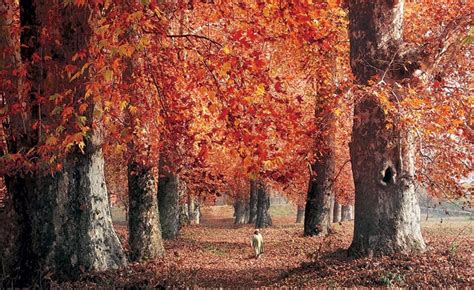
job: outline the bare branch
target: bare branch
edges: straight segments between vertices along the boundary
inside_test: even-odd
[[[167,37],[172,38],[196,38],[206,40],[214,44],[219,47],[222,47],[222,44],[208,37],[202,35],[188,34],[169,34],[171,35],[167,35]]]

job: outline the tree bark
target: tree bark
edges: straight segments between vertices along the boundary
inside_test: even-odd
[[[248,221],[249,203],[244,199],[240,198],[236,198],[235,202],[234,203],[234,215],[235,219],[234,220],[234,224],[246,224]]]
[[[180,228],[190,224],[190,220],[188,214],[188,204],[186,203],[184,203],[180,205],[179,224]]]
[[[63,171],[52,176],[42,176],[38,174],[33,178],[8,177],[8,190],[13,193],[15,209],[20,216],[19,258],[20,284],[28,285],[34,273],[39,274],[37,277],[52,271],[57,279],[68,279],[77,277],[82,271],[100,271],[125,265],[126,261],[119,241],[113,229],[103,170],[104,163],[101,150],[96,149],[86,154],[77,153],[69,155]]]
[[[330,203],[330,207],[329,222],[331,225],[334,221],[334,217],[335,205],[335,197],[333,193],[331,192]]]
[[[251,178],[250,183],[250,188],[249,207],[249,216],[248,223],[251,224],[255,224],[257,215],[257,181]]]
[[[260,181],[261,182],[257,182],[257,214],[255,226],[257,228],[263,228],[267,227],[272,226],[272,220],[270,215],[268,211],[270,207],[270,198],[267,192],[267,191],[266,187],[264,183]]]
[[[14,76],[13,71],[19,67],[20,61],[20,49],[19,42],[15,40],[15,35],[13,32],[15,7],[6,1],[0,1],[0,69],[3,73],[0,77],[0,85],[5,104],[8,105],[18,102],[17,97],[19,93],[19,83],[18,78]],[[12,198],[10,192],[5,192],[4,200],[0,200],[0,262],[3,266],[3,269],[12,269],[15,263],[15,257],[12,253],[15,249],[15,243],[18,239],[16,228],[18,227],[16,214],[13,208]],[[1,124],[5,134],[9,138],[17,134],[11,129],[17,129],[10,124],[20,124],[20,113],[13,116],[9,115],[10,122],[5,121]],[[2,147],[0,154],[1,157],[8,153],[9,148]],[[4,178],[2,182],[6,182]]]
[[[128,171],[128,198],[129,198],[127,215],[130,251],[130,259],[133,261],[144,261],[151,260],[164,255],[164,251],[158,206],[157,196],[158,162],[157,158],[150,150],[150,144],[155,141],[148,138],[152,131],[150,127],[154,125],[147,122],[138,122],[134,115],[127,111],[126,116],[126,121],[129,128],[135,128],[140,127],[142,132],[146,132],[146,134],[140,133],[135,130],[133,132],[133,139],[127,144],[129,150],[132,154],[127,167]],[[134,78],[134,71],[139,61],[137,55],[133,55],[126,60],[126,67],[123,71],[123,81],[132,96],[140,93],[133,89],[133,84],[138,80]],[[129,40],[132,39],[135,33],[132,28],[127,33]]]
[[[200,204],[197,198],[192,196],[193,195],[188,195],[188,212],[190,224],[199,225],[200,223],[201,212],[200,209]]]
[[[113,229],[104,174],[104,162],[101,147],[101,135],[98,129],[91,129],[88,134],[91,137],[84,141],[83,149],[74,148],[61,160],[64,168],[52,175],[40,171],[9,176],[6,179],[7,188],[12,195],[14,209],[19,220],[16,267],[17,286],[28,286],[42,279],[45,274],[52,273],[52,278],[58,280],[75,278],[84,271],[98,271],[125,266],[126,260],[119,241]],[[44,1],[40,2],[23,0],[20,3],[20,20],[22,28],[21,41],[21,58],[24,63],[30,63],[35,53],[41,56],[44,51],[39,42],[39,35],[41,30],[58,29],[61,45],[49,44],[53,57],[52,61],[63,69],[77,51],[87,50],[92,31],[88,21],[91,12],[87,5],[79,7],[75,5],[64,6],[54,1]],[[73,88],[73,104],[79,104],[83,99],[87,77],[87,70],[83,75],[72,81],[62,75],[63,71],[45,70],[39,65],[32,64],[28,70],[31,87],[29,95],[32,104],[26,113],[28,124],[34,120],[31,116],[51,118],[50,112],[41,112],[36,101],[38,93],[44,93],[41,85],[54,78],[56,84],[55,89]],[[22,124],[11,124],[17,129],[14,136],[9,136],[9,150],[13,153],[32,148],[41,142],[41,131],[30,129],[26,132],[22,130]],[[57,27],[47,27],[44,17],[51,17],[45,12],[52,8],[56,13]],[[89,109],[84,113],[87,118],[87,126],[92,128],[94,104],[89,100]],[[79,60],[74,63],[81,68],[86,60]]]
[[[160,168],[160,176],[158,186],[158,201],[163,239],[173,239],[178,238],[180,226],[180,214],[179,195],[178,188],[179,180],[177,175],[170,172],[166,172],[161,165]]]
[[[195,225],[199,225],[200,224],[201,216],[201,206],[200,202],[196,201],[195,203],[194,218],[194,223]]]
[[[245,215],[244,220],[245,218],[245,223],[248,223],[250,215],[249,204],[250,203],[246,202],[245,207]]]
[[[194,220],[194,216],[195,210],[194,200],[191,194],[188,191],[187,198],[187,205],[188,211],[189,223],[192,224],[193,224]]]
[[[405,253],[422,250],[425,246],[420,229],[420,212],[414,188],[415,159],[414,154],[414,135],[400,124],[395,124],[390,128],[387,124],[387,117],[378,98],[368,93],[355,104],[353,130],[350,152],[355,185],[355,224],[353,241],[348,253],[355,255],[379,255],[397,253]],[[372,0],[374,1],[349,1],[351,57],[351,67],[357,82],[362,85],[366,85],[368,80],[376,74],[380,74],[388,85],[410,76],[410,64],[404,62],[402,53],[403,47],[402,33],[404,1]],[[396,86],[393,86],[394,94],[397,94]],[[390,99],[394,104],[398,100]],[[399,96],[399,101],[404,96]]]
[[[180,228],[186,225],[189,225],[190,223],[189,211],[188,206],[187,199],[188,201],[187,187],[185,183],[186,182],[179,182],[178,185],[178,192],[180,199],[180,206],[179,211],[180,209],[179,220]]]
[[[130,258],[133,261],[144,261],[160,257],[164,255],[164,250],[160,226],[160,219],[158,211],[156,177],[152,169],[141,164],[133,162],[128,167],[129,208],[129,220],[128,218],[129,232]]]
[[[331,205],[332,203],[333,179],[335,168],[334,151],[329,149],[323,151],[322,154],[312,167],[314,172],[318,175],[312,176],[309,185],[306,205],[305,209],[304,232],[305,236],[327,235],[328,234],[332,217]]]
[[[334,205],[333,218],[333,223],[337,223],[341,221],[342,217],[342,205],[335,201]]]
[[[353,209],[352,205],[342,205],[342,214],[341,221],[348,221],[353,219]]]
[[[296,223],[303,223],[305,212],[305,207],[303,206],[298,206],[297,209]]]
[[[312,236],[319,235],[324,236],[328,234],[332,220],[334,192],[335,158],[335,136],[336,130],[335,125],[336,119],[333,111],[334,103],[334,92],[332,88],[320,83],[318,89],[318,101],[315,106],[315,116],[317,124],[321,129],[315,137],[315,141],[316,147],[319,153],[316,160],[312,165],[305,210],[304,233],[305,236]],[[327,65],[334,65],[335,70],[337,70],[337,62],[331,60]]]

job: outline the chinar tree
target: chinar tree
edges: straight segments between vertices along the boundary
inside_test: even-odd
[[[348,252],[354,255],[379,255],[410,252],[423,250],[425,245],[420,228],[420,211],[415,191],[415,139],[413,133],[407,128],[399,124],[389,124],[389,115],[385,113],[381,100],[367,88],[355,105],[352,139],[350,145],[350,151],[355,187],[355,224],[353,241]],[[350,58],[352,71],[356,81],[359,85],[368,87],[373,81],[374,77],[378,76],[377,82],[385,82],[392,92],[388,102],[395,103],[404,97],[396,90],[404,80],[411,77],[416,68],[410,60],[402,38],[404,5],[404,0],[358,0],[349,2]]]
[[[89,79],[89,72],[86,68],[72,80],[64,71],[67,66],[83,67],[87,61],[87,57],[74,58],[87,50],[92,37],[91,17],[93,10],[89,5],[78,6],[55,1],[20,0],[20,6],[21,44],[20,55],[27,72],[22,85],[22,93],[5,96],[8,104],[15,104],[24,98],[24,106],[21,118],[13,111],[8,125],[8,154],[36,154],[30,159],[39,160],[46,151],[37,148],[44,148],[47,128],[57,128],[59,123],[53,112],[54,106],[45,102],[43,96],[52,96],[48,99],[63,97],[64,102],[62,131],[70,137],[76,132],[82,139],[70,147],[64,155],[55,155],[59,162],[53,172],[44,170],[40,160],[32,170],[7,175],[5,179],[8,191],[12,196],[17,228],[15,248],[12,252],[12,277],[16,277],[16,286],[30,286],[47,275],[59,280],[73,278],[85,271],[98,271],[125,266],[126,260],[119,240],[113,229],[104,174],[104,163],[102,151],[102,137],[100,126],[94,126],[94,98],[85,98],[86,85]],[[80,125],[89,129],[85,137],[76,131],[78,125],[67,113],[67,108],[77,109],[82,104],[84,108]],[[43,41],[46,36],[55,37],[55,41]],[[55,140],[49,139],[49,145],[54,144]]]

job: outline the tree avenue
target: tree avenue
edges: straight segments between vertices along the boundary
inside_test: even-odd
[[[353,243],[345,245],[348,256],[376,258],[380,256],[423,255],[427,250],[419,202],[420,198],[452,203],[470,214],[472,174],[472,40],[473,4],[468,1],[340,0],[267,1],[253,0],[204,1],[0,0],[0,259],[3,271],[0,286],[45,287],[86,280],[105,271],[114,277],[125,277],[138,269],[161,268],[146,280],[151,286],[217,286],[213,279],[227,279],[259,269],[274,269],[278,255],[292,254],[294,259],[310,259],[307,270],[342,261],[327,260],[320,252],[333,249],[331,241],[350,227]],[[208,283],[189,282],[199,276],[196,266],[206,262],[224,265],[208,276]],[[257,260],[249,242],[255,231],[265,239],[265,253]],[[284,242],[277,236],[300,241],[297,249],[275,250]],[[217,220],[230,221],[224,228],[236,234],[228,243]],[[169,268],[184,284],[164,278]],[[268,286],[254,277],[245,286]],[[288,203],[292,205],[291,226],[286,225]],[[397,279],[387,274],[379,280],[391,283]],[[360,286],[346,281],[339,286]],[[227,277],[228,261],[234,261]],[[306,252],[305,245],[312,245],[311,253]],[[246,251],[254,255],[245,260]]]

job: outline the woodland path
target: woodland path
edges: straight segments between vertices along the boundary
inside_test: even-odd
[[[287,273],[299,267],[302,261],[310,261],[309,256],[318,248],[323,238],[303,238],[302,233],[302,224],[294,224],[295,217],[274,217],[274,227],[261,230],[263,234],[265,254],[259,259],[255,259],[250,244],[250,238],[254,230],[253,225],[234,225],[232,215],[232,207],[212,207],[202,209],[203,214],[200,226],[189,226],[183,229],[179,238],[174,241],[165,241],[166,255],[164,265],[166,269],[166,285],[184,286],[197,285],[201,287],[210,287],[218,285],[230,287],[234,286],[251,287],[263,286],[275,283],[286,277]],[[117,230],[123,241],[126,236],[124,226],[120,225]],[[347,243],[340,246],[348,246]]]
[[[352,259],[346,257],[345,252],[351,241],[353,222],[345,222],[334,225],[334,232],[327,238],[316,237],[306,238],[302,236],[302,225],[294,223],[294,216],[274,216],[275,227],[262,230],[265,242],[265,252],[262,258],[257,260],[252,257],[250,242],[253,227],[248,225],[233,225],[232,207],[212,207],[203,209],[202,225],[196,226],[189,226],[183,229],[180,237],[174,241],[165,241],[166,256],[162,259],[145,263],[133,263],[126,269],[87,276],[79,281],[67,284],[71,286],[149,286],[210,287],[317,286],[422,286],[474,286],[472,267],[474,236],[474,222],[467,220],[456,220],[440,223],[439,219],[423,223],[423,233],[429,247],[426,253],[415,256],[399,256],[395,257]],[[126,249],[126,225],[116,225],[117,231]]]

